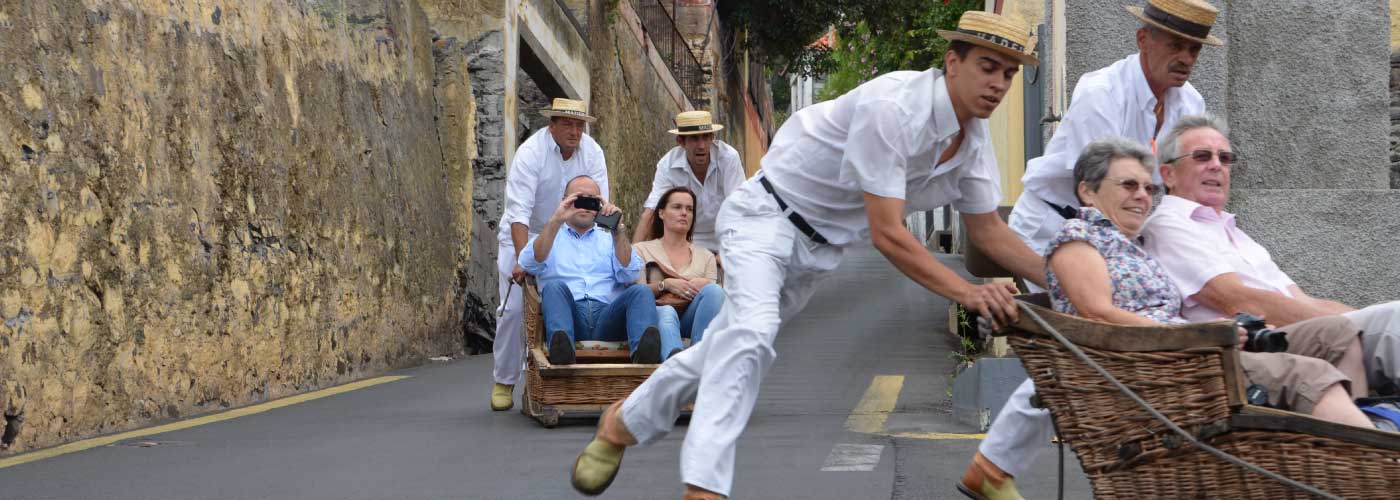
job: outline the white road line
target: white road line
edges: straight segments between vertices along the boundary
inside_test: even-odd
[[[873,471],[881,460],[884,445],[848,444],[836,444],[827,458],[820,471]]]

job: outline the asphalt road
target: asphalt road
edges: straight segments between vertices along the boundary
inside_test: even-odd
[[[573,458],[595,430],[592,419],[570,419],[548,430],[516,411],[492,412],[488,408],[491,358],[477,356],[395,372],[407,378],[240,417],[0,468],[0,499],[536,499],[581,498],[569,488],[567,474]],[[872,249],[857,249],[778,339],[778,359],[763,387],[758,405],[739,448],[734,499],[925,499],[962,498],[953,488],[977,445],[973,429],[951,423],[949,386],[954,339],[946,333],[947,302],[904,279]],[[602,499],[679,498],[679,426],[675,435],[652,447],[629,450],[620,477]],[[1034,471],[1017,481],[1028,498],[1056,498],[1056,455],[1043,453]],[[860,432],[849,429],[852,411],[869,394],[883,395],[892,409]],[[1067,458],[1067,498],[1089,498],[1087,483],[1071,453]]]

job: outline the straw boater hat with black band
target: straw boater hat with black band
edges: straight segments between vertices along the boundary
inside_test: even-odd
[[[1197,0],[1149,0],[1145,7],[1133,6],[1126,6],[1127,11],[1145,23],[1167,31],[1179,37],[1214,46],[1221,46],[1224,42],[1209,33],[1219,12],[1217,8],[1203,1]]]
[[[1001,15],[982,11],[966,11],[961,17],[955,30],[937,30],[939,36],[950,41],[960,41],[997,51],[1015,58],[1025,65],[1038,65],[1039,60],[1034,53],[1036,41],[1028,25]]]
[[[668,131],[671,134],[680,136],[705,134],[717,132],[723,130],[724,126],[713,122],[711,113],[707,111],[687,111],[678,114],[675,119],[676,128]]]
[[[541,115],[549,117],[561,117],[578,119],[588,122],[594,122],[596,118],[587,114],[586,104],[582,101],[560,98],[555,98],[549,108],[545,108],[541,110]]]

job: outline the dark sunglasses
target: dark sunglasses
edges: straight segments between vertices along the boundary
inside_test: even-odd
[[[1198,162],[1204,163],[1210,161],[1213,156],[1218,156],[1219,160],[1222,165],[1233,165],[1238,159],[1238,155],[1230,151],[1224,151],[1214,152],[1209,150],[1201,149],[1168,160],[1164,163],[1173,163],[1183,158],[1189,157]]]
[[[1130,193],[1134,193],[1140,188],[1144,190],[1150,196],[1155,196],[1161,187],[1153,183],[1141,183],[1135,179],[1127,179],[1105,178],[1110,182],[1119,186]]]

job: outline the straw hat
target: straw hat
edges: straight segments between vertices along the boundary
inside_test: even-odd
[[[675,119],[676,129],[672,129],[668,131],[670,134],[683,136],[686,135],[696,135],[716,132],[723,130],[724,126],[719,124],[714,124],[711,113],[707,111],[686,111],[678,114]]]
[[[1026,65],[1038,65],[1039,61],[1033,52],[1037,40],[1031,34],[1031,28],[1025,24],[1007,17],[988,12],[969,10],[962,15],[955,31],[947,30],[937,30],[938,35],[949,41],[962,41],[1010,55]]]
[[[1126,6],[1127,11],[1144,22],[1183,38],[1214,46],[1221,46],[1224,42],[1209,33],[1219,12],[1217,8],[1202,0],[1148,0],[1146,7]]]
[[[553,99],[551,107],[541,110],[542,116],[555,117],[561,117],[579,119],[589,122],[594,122],[596,118],[587,114],[586,104],[582,101],[562,98]]]

